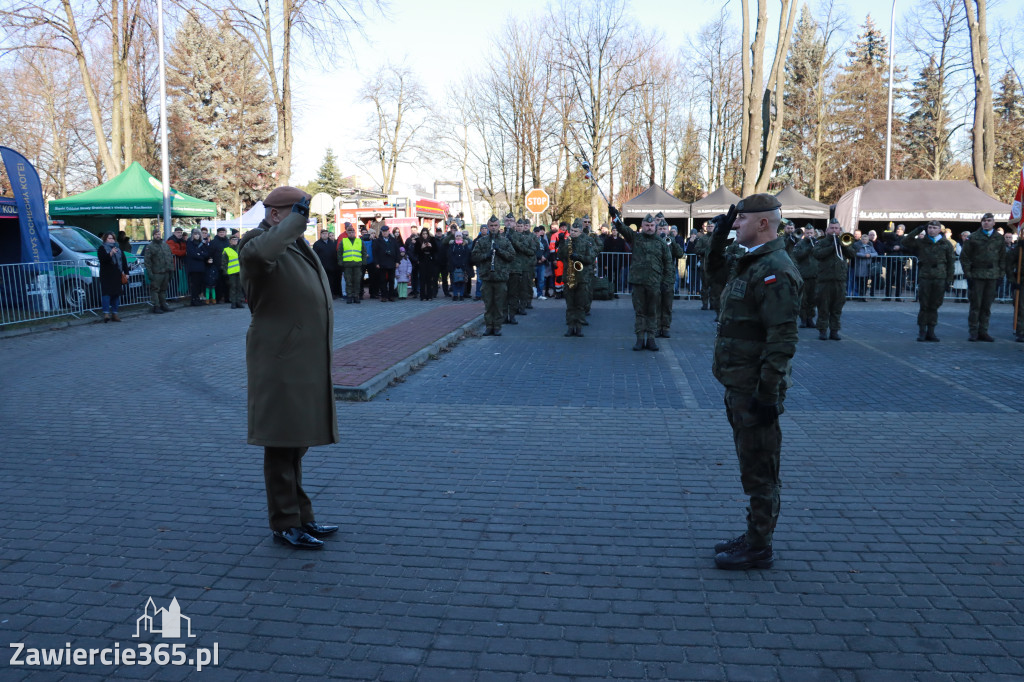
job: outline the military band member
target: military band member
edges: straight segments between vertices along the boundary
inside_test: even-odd
[[[955,257],[952,243],[943,236],[941,224],[937,221],[931,221],[925,226],[919,226],[903,237],[900,243],[902,250],[917,256],[919,313],[917,319],[919,330],[917,341],[927,341],[936,342],[940,340],[935,333],[938,317],[938,309],[944,301],[945,290],[953,284]],[[926,230],[926,234],[919,237],[922,230]]]
[[[709,304],[711,291],[706,267],[705,258],[711,235],[709,222],[705,222],[701,225],[700,230],[688,245],[687,251],[694,259],[688,262],[688,267],[699,276],[699,283],[701,302],[701,310],[707,310],[711,309]]]
[[[818,264],[817,287],[817,297],[818,315],[817,326],[820,340],[840,340],[841,319],[842,311],[846,301],[846,291],[849,268],[848,260],[852,260],[855,256],[854,248],[841,243],[842,228],[838,220],[833,218],[829,222],[825,237],[819,240],[813,248],[812,253]]]
[[[669,330],[672,320],[675,281],[678,267],[678,259],[684,255],[684,250],[669,233],[669,226],[666,220],[663,218],[658,221],[657,230],[658,236],[668,247],[670,251],[670,267],[663,273],[660,284],[657,331],[656,336],[662,338],[670,338]]]
[[[988,330],[992,304],[996,296],[998,284],[1005,272],[1005,250],[1002,236],[994,230],[995,221],[992,213],[985,213],[982,219],[980,229],[972,233],[962,248],[960,260],[964,275],[968,283],[969,311],[969,341],[980,341],[991,342],[995,339],[988,334]]]
[[[794,249],[802,237],[798,232],[795,225],[791,220],[783,219],[781,224],[783,231],[783,237],[785,245],[785,249],[792,259]]]
[[[715,566],[731,570],[771,567],[774,560],[772,544],[780,508],[780,460],[782,437],[779,420],[790,379],[791,363],[798,342],[797,319],[801,298],[802,282],[798,270],[786,252],[783,238],[777,237],[781,206],[777,198],[769,194],[756,194],[743,199],[718,223],[712,251],[720,250],[733,226],[736,231],[736,243],[748,250],[736,259],[723,291],[713,364],[714,377],[724,386],[727,417],[732,428],[744,493],[749,497],[746,532],[735,539],[715,544]],[[720,269],[727,266],[723,258],[714,257],[709,266]]]
[[[632,286],[632,299],[635,315],[634,329],[636,336],[636,342],[632,350],[639,351],[645,349],[653,351],[660,350],[654,338],[657,330],[659,299],[662,278],[666,270],[671,269],[671,260],[669,248],[656,234],[656,224],[654,216],[649,213],[643,219],[640,232],[636,232],[622,224],[620,212],[609,204],[609,212],[613,219],[613,226],[631,247],[631,258],[629,272],[629,282]]]
[[[571,226],[568,237],[559,238],[557,255],[564,265],[564,296],[566,303],[566,319],[567,331],[564,336],[584,337],[581,328],[585,323],[585,314],[582,285],[585,270],[593,260],[593,243],[590,237],[583,233],[582,226],[578,221]],[[577,270],[577,265],[582,266],[582,270]]]
[[[596,260],[598,255],[603,247],[603,242],[592,231],[592,223],[590,215],[586,214],[581,218],[583,235],[592,241],[593,258],[591,262],[584,264],[584,269],[582,273],[582,298],[585,316],[589,316],[591,312],[594,284]],[[582,324],[589,325],[585,318]]]
[[[481,281],[481,291],[485,309],[484,317],[485,327],[484,335],[500,336],[502,323],[505,318],[506,308],[507,285],[510,271],[515,258],[515,251],[508,239],[499,233],[500,225],[497,217],[492,215],[487,224],[487,232],[474,242],[471,259],[477,269],[478,277]]]
[[[518,325],[515,316],[520,308],[519,296],[521,279],[521,275],[514,257],[511,265],[508,269],[508,275],[505,287],[506,291],[504,311],[504,324]],[[503,219],[503,230],[502,235],[507,239],[513,250],[517,251],[516,246],[518,242],[516,226],[516,219],[510,210]]]
[[[804,282],[800,314],[800,328],[815,328],[814,320],[815,314],[818,264],[812,253],[816,240],[817,234],[815,228],[809,224],[802,229],[802,236],[792,250],[791,256],[798,268]]]
[[[530,221],[523,216],[516,222],[513,246],[516,252],[515,267],[519,273],[519,290],[516,296],[516,314],[525,316],[527,308],[532,308],[533,279],[535,271],[536,251],[536,243],[530,231]]]

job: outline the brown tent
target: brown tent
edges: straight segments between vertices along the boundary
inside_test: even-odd
[[[835,215],[846,231],[856,230],[860,222],[887,222],[924,223],[933,219],[946,223],[978,223],[985,212],[993,213],[997,221],[1006,221],[1009,216],[1009,206],[989,196],[968,181],[902,180],[871,180],[866,185],[851,190],[843,195],[836,204]]]
[[[793,219],[827,220],[829,216],[829,206],[809,198],[796,191],[792,185],[786,185],[776,196],[782,205],[781,213],[784,218]]]
[[[623,205],[622,214],[625,218],[642,218],[649,213],[654,214],[662,212],[667,219],[684,219],[689,217],[689,205],[670,194],[663,188],[656,184],[651,184],[646,190]]]
[[[695,202],[690,205],[690,231],[692,232],[694,222],[703,222],[728,211],[730,206],[740,202],[739,197],[722,185],[705,197]]]

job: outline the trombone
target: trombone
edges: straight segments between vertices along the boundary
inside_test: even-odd
[[[845,247],[850,246],[854,241],[853,233],[843,232],[838,239],[834,235],[833,237],[836,254],[841,261],[843,257],[840,247],[840,243]]]

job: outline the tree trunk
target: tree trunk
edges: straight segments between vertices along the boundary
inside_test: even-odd
[[[764,152],[761,159],[761,167],[755,190],[757,192],[766,192],[773,172],[784,120],[784,78],[782,73],[791,40],[797,5],[794,0],[782,0],[778,37],[775,54],[765,94],[765,116],[768,126],[768,132]],[[771,112],[770,92],[774,94],[775,106],[774,116]]]
[[[290,53],[294,11],[292,0],[282,0],[283,22],[282,70],[280,103],[278,109],[278,185],[288,185],[290,181],[290,174],[292,158],[292,121],[293,117],[290,81]]]
[[[753,43],[748,45],[745,40],[743,45],[744,55],[749,49],[750,55],[744,58],[743,83],[743,112],[741,140],[742,146],[742,162],[743,178],[741,195],[746,196],[755,192],[757,181],[763,131],[762,114],[762,103],[764,91],[764,48],[767,19],[766,0],[758,0],[757,20]],[[743,0],[743,34],[745,38],[749,35],[749,18],[747,14],[747,0]]]
[[[975,90],[974,123],[972,130],[972,163],[975,182],[978,187],[987,193],[994,196],[992,177],[994,165],[994,118],[989,71],[985,17],[985,0],[964,0],[970,37]],[[979,15],[975,16],[974,5],[976,1]]]

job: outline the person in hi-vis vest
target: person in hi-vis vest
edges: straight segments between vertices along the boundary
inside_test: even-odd
[[[349,222],[344,222],[345,234],[339,241],[337,249],[339,264],[342,268],[345,288],[346,303],[360,303],[362,296],[362,277],[364,257],[363,242],[356,234],[355,227]]]
[[[237,247],[239,240],[238,235],[232,235],[229,241],[229,245],[223,249],[221,259],[221,270],[227,280],[228,298],[232,309],[242,308],[241,300],[240,267],[238,258]]]

